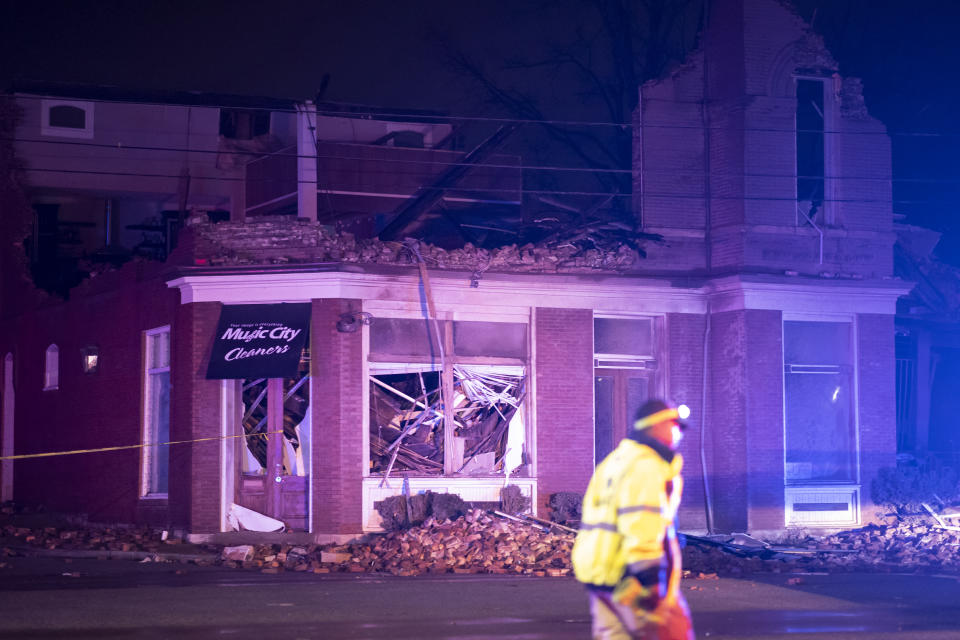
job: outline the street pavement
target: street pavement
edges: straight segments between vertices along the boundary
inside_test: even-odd
[[[589,638],[589,618],[582,588],[571,579],[474,575],[443,575],[406,578],[361,574],[264,573],[191,564],[43,557],[13,557],[0,570],[0,639],[222,638],[420,640],[480,640],[505,637],[520,640]],[[682,587],[693,609],[698,638],[765,640],[775,638],[805,639],[848,638],[939,640],[960,638],[960,581],[955,577],[879,574],[845,574],[823,575],[765,574],[743,579],[686,579]]]

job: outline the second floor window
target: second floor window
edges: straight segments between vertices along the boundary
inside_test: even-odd
[[[796,114],[796,162],[797,176],[796,185],[798,202],[809,203],[810,218],[816,217],[824,205],[825,197],[825,138],[826,130],[824,82],[817,79],[798,78],[796,84],[797,109]]]

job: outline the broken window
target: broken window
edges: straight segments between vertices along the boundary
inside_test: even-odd
[[[842,322],[784,321],[784,363],[786,483],[851,483],[857,480],[857,448],[853,407],[852,323]]]
[[[145,446],[143,452],[144,457],[141,496],[165,496],[168,492],[169,468],[169,445],[165,444],[170,440],[170,328],[167,326],[147,331],[145,336],[144,381],[144,442]]]
[[[241,385],[244,410],[242,422],[246,445],[242,465],[243,473],[262,475],[269,469],[268,450],[272,439],[279,448],[274,470],[279,475],[305,476],[309,461],[304,446],[309,438],[309,383],[308,360],[301,358],[301,370],[296,377],[282,379],[283,409],[282,429],[277,428],[277,433],[270,432],[268,416],[268,396],[270,392],[267,378],[243,379]]]
[[[239,481],[235,499],[240,506],[284,522],[288,530],[308,531],[308,480],[310,473],[311,438],[309,348],[305,347],[301,354],[297,375],[290,378],[264,378],[244,379],[239,381],[242,410],[239,420],[240,436],[237,450],[239,462]]]
[[[512,323],[444,321],[427,324],[422,320],[375,318],[370,328],[370,379],[369,390],[370,472],[375,474],[410,473],[428,475],[524,475],[529,473],[524,402],[526,390],[525,362],[527,337],[525,324]]]
[[[270,127],[270,112],[265,110],[247,109],[221,108],[220,113],[219,132],[224,138],[240,140],[248,140],[269,133]]]
[[[811,218],[816,215],[816,209],[822,207],[825,196],[825,120],[824,82],[820,80],[797,78],[796,85],[797,108],[796,115],[796,137],[797,201],[810,203],[809,213]]]

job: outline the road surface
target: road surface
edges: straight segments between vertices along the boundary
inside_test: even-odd
[[[0,568],[0,638],[51,639],[173,638],[186,640],[203,638],[425,640],[481,640],[501,637],[521,640],[589,638],[589,621],[583,589],[570,579],[469,575],[453,575],[400,578],[374,575],[285,573],[276,575],[188,564],[34,558],[6,558],[7,567]],[[956,577],[868,574],[805,575],[766,574],[744,579],[685,580],[683,587],[694,612],[698,638],[734,640],[858,638],[928,640],[960,639],[960,582]]]

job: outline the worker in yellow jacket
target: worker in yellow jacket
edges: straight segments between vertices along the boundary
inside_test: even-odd
[[[576,578],[588,587],[594,640],[648,639],[665,640],[688,640],[694,638],[689,610],[680,590],[681,558],[675,527],[675,520],[682,489],[682,457],[676,452],[689,411],[685,406],[673,407],[659,400],[651,400],[639,408],[631,433],[596,468],[584,498],[580,528],[572,552],[572,561]]]

